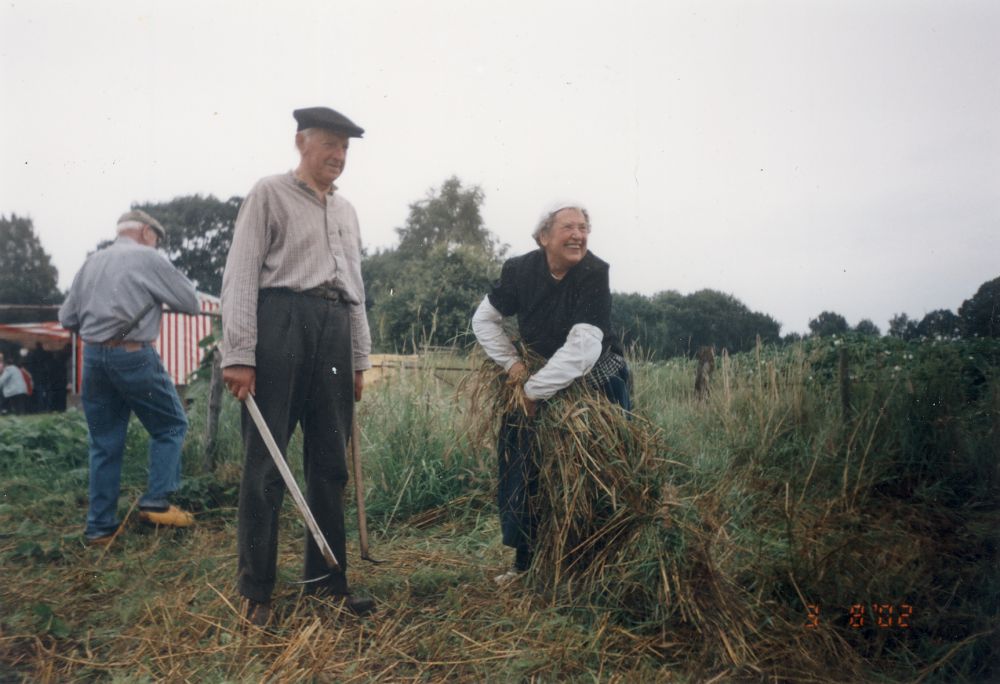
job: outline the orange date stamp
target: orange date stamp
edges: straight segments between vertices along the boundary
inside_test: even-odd
[[[853,628],[860,628],[866,625],[885,628],[908,628],[913,614],[913,606],[908,604],[877,604],[869,604],[856,604],[850,606],[846,615],[839,611],[835,617],[847,618],[847,626]],[[805,626],[813,629],[821,624],[820,605],[807,605],[807,618]]]

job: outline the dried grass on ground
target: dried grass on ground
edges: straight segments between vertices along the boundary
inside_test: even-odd
[[[121,537],[122,545],[105,552],[92,549],[66,549],[65,564],[40,577],[27,568],[11,573],[4,585],[17,587],[18,597],[5,594],[4,605],[49,606],[49,623],[24,624],[39,617],[27,609],[18,625],[5,620],[0,640],[0,681],[16,681],[14,672],[31,682],[105,681],[208,682],[365,682],[548,681],[604,672],[599,681],[638,682],[653,677],[667,647],[657,635],[638,636],[604,619],[587,626],[555,610],[523,584],[500,590],[490,580],[501,558],[492,522],[438,525],[433,534],[406,533],[377,547],[383,565],[355,564],[350,571],[358,590],[377,597],[380,609],[374,617],[358,619],[321,600],[304,597],[290,584],[299,561],[300,539],[289,539],[298,527],[294,513],[286,510],[279,567],[283,569],[271,628],[248,630],[238,615],[232,523],[219,518],[187,532],[154,532],[129,524]],[[471,532],[482,540],[471,548],[455,539]]]
[[[681,492],[673,483],[673,474],[690,469],[672,455],[664,431],[637,414],[628,415],[580,382],[539,405],[535,419],[523,418],[524,395],[520,385],[506,382],[506,375],[488,361],[482,368],[472,394],[477,414],[495,434],[501,414],[516,412],[532,435],[538,457],[539,487],[531,503],[540,520],[535,555],[528,581],[545,605],[585,620],[600,620],[624,629],[636,639],[658,638],[661,656],[698,669],[746,679],[791,677],[798,681],[861,680],[864,664],[837,635],[805,630],[753,599],[716,560],[726,542],[723,529],[706,514],[724,507],[725,484],[713,491]]]

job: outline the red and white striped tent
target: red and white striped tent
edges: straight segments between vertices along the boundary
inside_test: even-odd
[[[170,373],[175,385],[186,385],[190,374],[196,371],[205,355],[206,349],[199,346],[199,342],[212,333],[212,318],[208,316],[192,316],[176,313],[163,313],[160,334],[154,345],[162,360],[166,369]],[[202,312],[216,312],[221,306],[220,298],[198,292]]]
[[[212,332],[211,316],[190,316],[178,313],[163,313],[160,334],[154,345],[175,385],[186,385],[190,374],[197,370],[207,350],[199,346],[199,342]],[[82,364],[82,349],[77,337],[56,322],[0,325],[0,338],[30,349],[39,341],[47,351],[60,350],[70,343],[73,347],[74,371],[74,392],[80,392],[80,371]],[[220,307],[220,300],[216,297],[198,292],[202,312],[216,312]]]

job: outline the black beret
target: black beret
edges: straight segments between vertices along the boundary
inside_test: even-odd
[[[321,128],[345,134],[349,137],[361,138],[364,133],[363,129],[338,112],[327,107],[314,107],[296,110],[292,113],[298,124],[297,132],[310,128]]]

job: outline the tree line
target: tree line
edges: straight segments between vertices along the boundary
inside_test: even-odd
[[[9,218],[0,214],[0,305],[47,306],[60,304],[65,296],[57,287],[58,273],[34,232],[33,224],[30,218],[22,217],[12,214]],[[54,320],[54,315],[45,316],[36,311],[9,310],[0,312],[0,323],[36,322],[42,320]]]
[[[508,249],[485,225],[480,209],[485,196],[480,187],[464,185],[454,176],[411,205],[404,226],[396,228],[398,245],[363,255],[362,267],[368,315],[375,352],[411,353],[428,345],[470,345],[473,341],[469,319],[498,273]],[[637,293],[614,293],[611,320],[624,345],[653,360],[690,355],[703,345],[734,353],[754,348],[758,338],[765,344],[793,342],[803,337],[796,333],[780,337],[781,324],[766,313],[752,311],[733,295],[706,289],[686,295],[670,290],[648,296]],[[219,199],[194,195],[160,203],[133,204],[161,221],[167,234],[161,245],[169,259],[203,292],[219,296],[224,268],[242,198]],[[57,272],[35,235],[31,219],[12,215],[10,219],[0,215],[0,304],[59,304],[64,296],[56,286]],[[906,340],[1000,337],[1000,280],[985,282],[976,294],[961,305],[957,315],[948,310],[933,311],[918,321],[899,313],[891,320],[888,335]],[[826,336],[851,332],[880,336],[881,330],[867,318],[852,328],[841,314],[825,311],[809,321],[809,336]],[[10,311],[0,322],[28,319],[13,318]]]
[[[709,289],[704,289],[688,295],[682,295],[675,291],[665,291],[649,297],[637,293],[613,295],[612,324],[625,346],[650,359],[657,360],[680,356],[690,356],[702,346],[714,347],[719,351],[726,349],[731,353],[753,349],[759,336],[764,344],[780,342],[780,323],[767,314],[752,311],[735,296]]]
[[[993,337],[1000,337],[1000,277],[982,284],[971,298],[964,300],[957,314],[947,309],[934,310],[926,314],[919,320],[909,318],[907,314],[895,314],[891,320],[887,335],[905,341],[925,341],[938,340],[942,341]],[[880,329],[867,318],[853,328],[849,326],[845,318],[837,313],[824,311],[815,319],[809,321],[811,336],[827,336],[852,332],[880,336]]]

